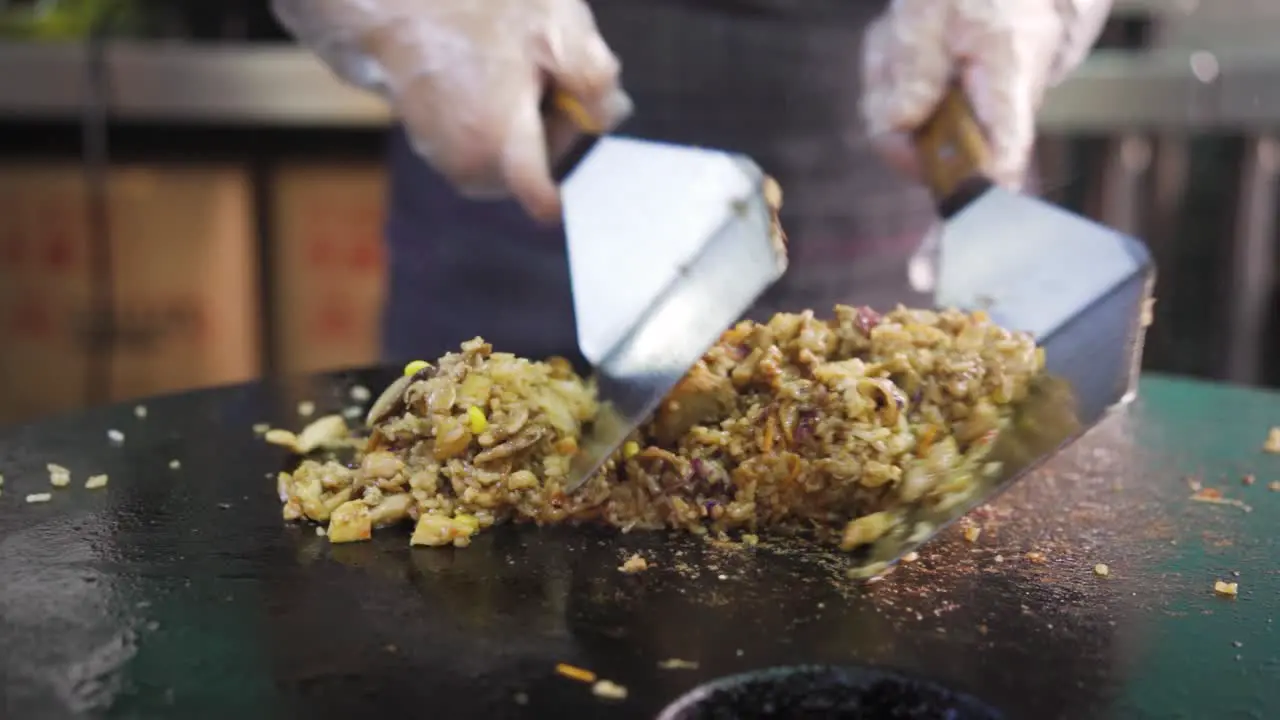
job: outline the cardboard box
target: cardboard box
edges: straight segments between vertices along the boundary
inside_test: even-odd
[[[255,242],[247,173],[233,166],[133,166],[113,168],[109,173],[108,198],[114,311],[108,314],[94,299],[87,204],[88,196],[82,168],[74,163],[14,164],[0,166],[0,423],[22,422],[84,406],[90,399],[118,400],[250,379],[259,374],[260,354]],[[108,387],[90,387],[92,377],[101,377],[102,357],[110,359]]]
[[[276,171],[272,184],[274,292],[276,300],[277,351],[281,370],[290,373],[313,372],[376,364],[380,353],[381,309],[385,295],[386,275],[383,236],[386,183],[385,173],[380,165],[371,163],[329,164],[308,163],[283,166]]]

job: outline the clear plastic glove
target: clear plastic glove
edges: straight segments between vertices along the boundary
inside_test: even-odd
[[[1020,188],[1024,181],[1035,138],[1035,117],[1046,91],[1079,65],[1100,33],[1111,7],[1111,0],[892,0],[884,15],[869,28],[865,46],[863,112],[872,140],[894,166],[913,176],[920,176],[908,135],[928,118],[952,82],[959,78],[990,143],[990,166],[984,169],[990,178],[1010,188]]]
[[[515,196],[533,216],[549,220],[559,215],[559,193],[549,167],[548,143],[560,146],[574,130],[566,120],[547,127],[538,107],[547,84],[576,98],[597,128],[610,129],[630,111],[630,102],[619,86],[620,63],[604,42],[584,0],[273,0],[273,7],[282,24],[320,56],[343,80],[384,94],[402,120],[418,152],[466,194],[473,197]]]

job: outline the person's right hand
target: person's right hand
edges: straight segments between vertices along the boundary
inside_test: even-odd
[[[349,82],[384,93],[406,126],[417,151],[465,194],[474,197],[514,196],[535,218],[554,219],[560,212],[558,188],[550,173],[548,142],[559,145],[567,131],[563,126],[547,128],[539,104],[548,85],[577,99],[598,129],[611,129],[630,112],[630,102],[619,86],[619,62],[601,38],[590,10],[582,0],[272,0],[279,20]]]

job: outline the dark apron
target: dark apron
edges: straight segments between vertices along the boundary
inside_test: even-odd
[[[790,271],[749,314],[753,317],[811,308],[823,315],[836,303],[863,303],[884,308],[899,302],[928,304],[929,299],[908,290],[905,262],[935,218],[926,192],[885,168],[866,141],[858,112],[861,36],[884,3],[849,0],[810,0],[780,4],[766,0],[598,0],[592,3],[603,35],[623,61],[623,84],[636,102],[636,113],[621,133],[679,143],[719,147],[748,154],[781,183],[785,198],[782,221],[790,239]],[[390,142],[391,195],[388,225],[390,289],[384,320],[384,351],[387,360],[431,357],[479,334],[501,350],[533,357],[577,353],[565,244],[559,228],[539,228],[512,202],[474,202],[462,198],[413,153],[402,130]]]

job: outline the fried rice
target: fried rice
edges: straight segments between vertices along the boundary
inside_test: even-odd
[[[478,337],[433,364],[419,364],[378,398],[368,416],[369,435],[354,462],[307,460],[277,481],[285,519],[327,523],[331,542],[367,540],[375,528],[413,521],[412,545],[465,546],[478,531],[501,522],[599,522],[625,530],[673,528],[696,533],[800,534],[849,549],[873,542],[895,526],[908,507],[962,503],[978,488],[975,479],[997,435],[1044,366],[1044,355],[1030,336],[1000,328],[983,313],[898,309],[883,315],[866,308],[836,306],[832,320],[817,319],[811,311],[776,315],[766,324],[744,321],[727,331],[662,404],[653,417],[580,490],[565,492],[570,461],[597,409],[593,388],[562,359],[537,362],[497,351]]]

